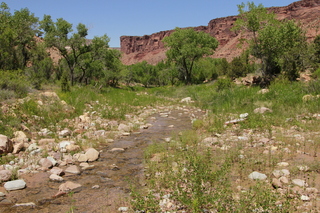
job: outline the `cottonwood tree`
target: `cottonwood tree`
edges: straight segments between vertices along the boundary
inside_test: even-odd
[[[79,64],[79,60],[80,56],[90,51],[90,46],[86,44],[86,38],[88,30],[84,24],[80,23],[76,26],[77,32],[72,34],[70,33],[74,30],[72,28],[72,24],[61,18],[57,19],[54,23],[50,15],[44,15],[44,19],[40,22],[41,26],[45,33],[44,39],[48,47],[51,47],[57,49],[67,64],[70,72],[71,85],[73,86],[75,81],[75,70]]]
[[[176,28],[174,32],[170,36],[166,37],[162,40],[168,49],[166,53],[167,58],[169,62],[174,62],[179,70],[181,74],[182,80],[187,84],[193,83],[192,74],[193,68],[195,61],[196,61],[205,56],[212,55],[214,51],[218,46],[218,41],[213,37],[206,33],[202,31],[198,32],[191,28],[184,29]]]
[[[14,70],[19,69],[24,69],[31,57],[31,49],[33,49],[36,44],[35,37],[39,32],[38,26],[39,28],[38,18],[26,8],[14,12],[14,14],[12,15],[9,8],[6,3],[2,2],[0,6],[0,69]]]
[[[305,57],[305,53],[303,51],[306,46],[306,38],[303,31],[294,21],[284,20],[281,21],[276,19],[274,14],[267,11],[268,10],[261,5],[257,6],[252,2],[248,2],[247,4],[238,5],[239,17],[235,23],[233,30],[240,30],[252,33],[253,39],[249,41],[251,55],[261,60],[262,64],[262,75],[265,81],[269,81],[274,76],[282,72],[284,74],[291,80],[294,80],[297,75],[297,71],[303,67],[303,57]]]

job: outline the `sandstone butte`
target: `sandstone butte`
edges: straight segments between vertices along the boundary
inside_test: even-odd
[[[151,64],[155,64],[166,58],[165,53],[165,49],[163,43],[161,42],[163,38],[170,35],[175,30],[168,30],[155,33],[151,35],[137,36],[120,36],[120,42],[122,55],[122,62],[127,65],[133,64],[138,62],[145,61]],[[226,17],[211,20],[207,26],[192,27],[197,31],[204,31],[215,37],[219,42],[219,46],[211,57],[218,58],[225,58],[229,61],[233,58],[241,54],[242,50],[246,47],[238,48],[239,40],[241,38],[250,38],[250,34],[243,34],[231,31],[231,29],[238,16],[230,16]],[[306,34],[309,41],[311,41],[314,37],[320,33],[320,0],[302,0],[293,3],[287,6],[279,7],[271,7],[267,10],[274,12],[279,20],[286,19],[293,19],[296,21],[301,23],[302,27],[306,30]]]

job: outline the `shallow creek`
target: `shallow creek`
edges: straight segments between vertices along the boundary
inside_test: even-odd
[[[164,142],[164,138],[170,137],[173,134],[191,128],[191,117],[204,114],[197,109],[186,109],[179,110],[164,110],[160,113],[155,114],[146,121],[153,125],[147,129],[142,129],[137,132],[132,132],[131,135],[119,138],[107,146],[96,149],[101,151],[98,161],[89,163],[94,166],[94,168],[82,171],[80,175],[76,175],[64,174],[64,181],[70,181],[81,184],[83,186],[71,192],[57,197],[53,195],[57,194],[59,186],[62,182],[55,182],[49,181],[49,172],[41,172],[33,174],[24,175],[22,178],[26,181],[27,186],[24,190],[13,191],[9,192],[6,198],[12,204],[4,205],[0,205],[0,212],[8,213],[17,212],[39,212],[43,213],[62,212],[79,212],[83,213],[100,212],[118,212],[118,207],[126,207],[130,206],[130,184],[135,184],[139,187],[145,186],[144,176],[143,153],[145,148],[150,144]],[[36,206],[14,206],[14,204],[28,203],[33,202]],[[114,148],[124,148],[125,152],[109,152]]]

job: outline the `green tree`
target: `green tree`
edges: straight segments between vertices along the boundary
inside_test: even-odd
[[[169,62],[174,62],[180,71],[183,79],[182,80],[187,84],[191,84],[193,79],[192,78],[194,62],[205,56],[213,54],[218,45],[218,41],[213,37],[206,33],[202,31],[198,32],[191,28],[184,29],[176,28],[174,32],[169,36],[164,38],[163,41],[165,45],[168,49],[166,53],[167,58]]]
[[[236,20],[234,30],[239,30],[251,32],[253,36],[253,39],[249,41],[250,47],[250,53],[255,57],[261,60],[262,64],[262,75],[265,80],[269,81],[274,76],[282,72],[286,76],[291,80],[295,79],[298,70],[303,68],[305,53],[301,47],[306,47],[306,38],[302,29],[293,21],[286,20],[280,21],[276,19],[274,14],[267,11],[261,4],[257,7],[253,2],[249,3],[238,5],[238,9],[240,18]]]
[[[39,23],[37,18],[26,8],[17,11],[12,15],[6,3],[2,2],[0,6],[0,69],[14,70],[19,69],[24,69],[30,59],[31,55],[31,51],[36,44],[35,35],[39,34]]]
[[[70,35],[72,31],[72,24],[61,18],[57,19],[57,21],[53,22],[50,15],[44,15],[44,19],[40,22],[41,28],[45,31],[45,35],[44,39],[48,47],[52,47],[57,49],[68,65],[70,75],[71,83],[73,87],[75,80],[75,70],[79,68],[79,60],[80,56],[90,51],[90,47],[91,46],[87,45],[85,37],[87,36],[87,32],[88,30],[84,24],[79,23],[76,28],[77,28],[77,32]]]

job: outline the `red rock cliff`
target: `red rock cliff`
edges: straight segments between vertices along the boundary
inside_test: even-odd
[[[137,62],[146,61],[151,64],[155,64],[164,59],[165,59],[165,49],[163,44],[161,41],[164,37],[170,35],[174,30],[169,30],[167,31],[162,31],[151,35],[139,36],[123,36],[120,38],[121,50],[123,54],[122,60],[124,64],[132,64]],[[320,34],[320,0],[302,0],[283,7],[273,7],[267,9],[277,14],[278,19],[293,19],[299,21],[306,30],[307,32],[307,37],[310,39],[314,38],[317,34]],[[239,55],[242,51],[241,49],[237,48],[238,41],[241,36],[231,30],[237,18],[237,16],[230,16],[226,17],[211,20],[207,26],[194,27],[196,31],[204,31],[215,37],[219,42],[219,46],[212,57],[232,59],[234,57]],[[245,37],[249,35],[241,35]]]

